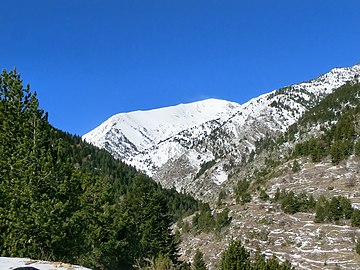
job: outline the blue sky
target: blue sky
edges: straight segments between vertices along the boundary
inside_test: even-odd
[[[190,102],[212,97],[242,103],[263,93],[291,84],[314,78],[336,67],[350,66],[360,62],[360,0],[333,1],[329,0],[254,0],[250,1],[210,0],[54,0],[1,0],[0,60],[1,68],[11,69],[16,66],[25,83],[29,83],[32,89],[37,91],[41,107],[49,112],[50,122],[56,127],[68,132],[81,135],[91,130],[112,115],[121,112],[150,109]]]

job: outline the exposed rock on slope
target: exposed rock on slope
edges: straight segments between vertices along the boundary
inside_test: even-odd
[[[232,220],[231,224],[218,235],[211,233],[207,234],[203,233],[196,235],[189,233],[182,233],[181,250],[183,260],[190,260],[194,256],[194,252],[198,249],[203,252],[205,260],[210,269],[215,269],[221,256],[221,252],[226,248],[232,239],[240,239],[246,248],[254,251],[259,248],[268,257],[275,255],[281,260],[289,260],[296,269],[360,269],[360,256],[354,252],[355,241],[360,238],[360,228],[350,226],[350,220],[342,220],[340,224],[328,223],[314,223],[315,213],[307,212],[299,212],[293,215],[284,213],[280,208],[280,204],[261,200],[258,193],[252,193],[253,201],[244,205],[237,204],[231,198],[226,201]],[[329,198],[341,195],[349,198],[355,208],[360,208],[360,179],[359,175],[360,161],[359,157],[353,157],[334,166],[329,160],[321,163],[314,163],[306,158],[299,160],[302,169],[294,174],[292,170],[292,161],[285,163],[276,168],[278,176],[271,179],[266,183],[268,194],[273,197],[277,188],[284,189],[299,194],[303,192],[311,194],[317,199],[321,194]],[[191,218],[187,219],[191,222]]]

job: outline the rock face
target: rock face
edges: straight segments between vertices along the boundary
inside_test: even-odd
[[[327,95],[337,88],[352,80],[360,74],[360,64],[349,68],[336,68],[325,74],[313,80],[279,89],[260,96],[240,105],[236,103],[222,100],[212,99],[164,108],[146,111],[139,111],[114,115],[98,127],[83,136],[84,140],[107,150],[115,156],[136,167],[145,173],[151,176],[165,187],[184,191],[192,194],[196,197],[210,201],[214,199],[219,190],[228,184],[228,180],[233,168],[247,162],[253,158],[259,141],[272,137],[286,131],[289,126],[298,120],[305,111],[317,104]]]

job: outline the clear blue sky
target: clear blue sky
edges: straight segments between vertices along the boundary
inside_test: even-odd
[[[224,99],[241,103],[268,91],[316,77],[335,67],[350,66],[360,62],[360,0],[272,0],[216,0],[34,0],[0,0],[0,68],[11,69],[16,66],[25,83],[29,83],[32,89],[37,91],[41,107],[49,112],[50,122],[56,127],[74,134],[81,135],[94,128],[113,114],[140,109],[144,110],[194,101],[210,97]]]

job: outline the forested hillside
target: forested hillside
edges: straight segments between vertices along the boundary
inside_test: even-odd
[[[47,113],[40,109],[36,94],[30,91],[29,85],[24,87],[18,73],[14,70],[9,72],[3,71],[0,77],[0,234],[0,256],[27,257],[35,259],[58,260],[79,264],[96,269],[128,269],[135,265],[144,266],[152,258],[165,258],[175,264],[179,264],[177,256],[177,239],[170,229],[171,224],[185,214],[190,214],[197,210],[200,203],[189,196],[170,190],[165,190],[153,181],[120,161],[114,159],[105,151],[83,142],[81,138],[63,132],[54,128],[49,124]]]

